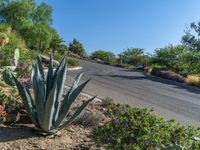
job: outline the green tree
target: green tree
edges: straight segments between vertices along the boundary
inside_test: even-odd
[[[82,57],[85,55],[85,50],[83,46],[78,40],[74,39],[73,40],[69,45],[69,46],[68,50],[74,53],[75,54],[76,54]]]
[[[179,70],[179,64],[178,64],[181,58],[181,53],[184,53],[185,51],[184,46],[177,46],[175,47],[171,45],[169,46],[168,46],[164,48],[156,49],[155,52],[155,56],[154,54],[152,62],[155,64],[157,64],[163,67],[164,68],[172,70]]]
[[[98,60],[96,59],[109,63],[114,63],[116,60],[115,55],[111,52],[100,50],[96,50],[98,51],[93,52],[90,57],[93,59]]]
[[[128,49],[121,53],[119,55],[121,61],[120,62],[122,63],[134,65],[138,66],[140,65],[144,66],[142,65],[146,65],[144,51],[144,49],[138,48],[128,48]]]
[[[200,22],[196,23],[192,22],[194,23],[191,23],[189,28],[187,29],[186,33],[182,38],[182,43],[187,46],[190,50],[196,50],[200,51]]]
[[[56,33],[58,32],[55,32],[50,44],[50,48],[51,48],[53,53],[57,50],[64,48],[68,49],[64,46],[66,45],[61,44],[64,42],[62,38]]]
[[[54,49],[58,46],[58,42],[62,42],[59,40],[61,39],[56,30],[52,28],[52,15],[53,11],[52,7],[51,7],[45,3],[41,3],[38,7],[34,0],[12,0],[8,1],[6,0],[2,0],[2,5],[0,6],[0,10],[1,14],[0,15],[3,21],[11,26],[13,30],[15,30],[24,38],[26,43],[29,48],[43,51],[44,50],[52,48]]]
[[[30,23],[30,17],[33,13],[35,9],[36,5],[34,0],[21,0],[15,1],[13,0],[4,5],[4,6],[1,11],[1,16],[4,20],[5,23],[7,23],[12,26],[13,29],[18,31],[19,30]],[[7,0],[3,0],[5,4],[5,2]]]
[[[189,50],[186,46],[182,45],[174,46],[171,45],[164,48],[157,49],[155,52],[154,56],[152,57],[152,61],[151,63],[157,66],[160,66],[162,69],[167,70],[171,70],[178,73],[183,75],[186,76],[190,74],[199,74],[200,72],[200,53],[197,51],[193,51]]]
[[[34,12],[31,17],[32,19],[33,24],[37,25],[40,24],[51,25],[53,21],[52,18],[53,11],[52,7],[51,7],[45,3],[44,2],[42,3],[38,6],[36,8],[34,11]]]

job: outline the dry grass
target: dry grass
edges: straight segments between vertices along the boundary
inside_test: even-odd
[[[188,85],[199,86],[200,84],[200,80],[199,76],[194,75],[190,75],[185,79],[185,83],[190,84]]]
[[[112,102],[113,104],[113,99],[112,99],[108,97],[107,97],[103,99],[102,98],[101,105],[101,106],[105,108],[106,106],[107,108],[109,104],[110,105]]]
[[[99,126],[100,123],[103,122],[103,121],[105,118],[104,114],[102,112],[98,111],[94,111],[88,112],[87,111],[83,113],[76,119],[77,120],[73,123],[76,124],[83,125],[85,127],[94,127],[94,128],[98,126]]]

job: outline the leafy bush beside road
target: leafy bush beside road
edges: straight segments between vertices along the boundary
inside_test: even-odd
[[[77,61],[72,59],[68,59],[66,60],[69,67],[76,67],[80,66],[80,63]]]
[[[192,126],[184,126],[176,123],[172,120],[164,121],[164,119],[152,114],[148,109],[134,108],[128,105],[110,104],[108,107],[107,116],[111,117],[111,121],[93,131],[93,138],[99,142],[104,144],[109,149],[126,149],[141,150],[158,149],[163,148],[174,145],[178,145],[186,149],[200,149],[200,143],[199,139],[200,135],[200,129]]]
[[[186,47],[182,45],[177,46],[173,46],[171,45],[164,48],[157,49],[155,52],[155,53],[151,59],[151,65],[156,65],[165,70],[170,70],[175,72],[186,77],[187,75],[196,74],[200,74],[200,63],[199,59],[200,53],[197,51],[192,51],[190,50]]]
[[[97,61],[101,61],[105,63],[111,64],[115,64],[116,63],[116,59],[114,54],[111,52],[100,50],[96,50],[98,51],[93,52],[90,57],[92,59]]]
[[[121,53],[119,55],[119,60],[120,64],[130,64],[134,66],[138,66],[137,67],[139,66],[143,68],[146,67],[149,61],[149,56],[144,53],[144,49],[138,48],[129,48],[127,49]]]
[[[167,71],[159,69],[161,68],[154,67],[152,68],[147,69],[148,73],[150,73],[152,75],[163,78],[171,80],[178,82],[184,83],[185,82],[185,78],[182,76],[172,71],[168,71],[167,69]]]

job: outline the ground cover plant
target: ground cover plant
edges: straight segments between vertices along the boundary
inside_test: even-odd
[[[69,58],[66,59],[68,67],[76,67],[80,66],[80,63],[76,60]],[[68,55],[68,52],[63,53],[62,51],[56,51],[58,52],[54,52],[54,59],[57,61],[61,61],[63,57],[63,55]]]
[[[199,139],[200,135],[200,129],[193,126],[184,126],[176,123],[172,120],[166,121],[162,118],[160,118],[149,111],[150,110],[138,108],[134,108],[128,105],[113,104],[113,103],[108,106],[108,110],[106,113],[112,120],[96,129],[93,133],[93,138],[102,144],[102,142],[107,149],[125,149],[142,150],[146,150],[166,148],[172,146],[177,146],[184,149],[200,149],[200,143]]]

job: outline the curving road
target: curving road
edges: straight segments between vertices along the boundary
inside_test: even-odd
[[[116,102],[122,103],[129,104],[136,107],[145,107],[150,109],[153,108],[154,112],[165,119],[169,119],[174,118],[180,123],[189,124],[200,125],[200,89],[169,81],[164,80],[149,76],[145,75],[142,71],[135,70],[131,70],[105,65],[79,60],[83,69],[76,71],[68,71],[67,84],[71,85],[73,78],[79,73],[83,71],[85,74],[82,79],[82,82],[92,77],[92,80],[87,86],[84,91],[87,93],[94,95],[98,95],[98,97],[103,98],[107,97],[112,98]]]

